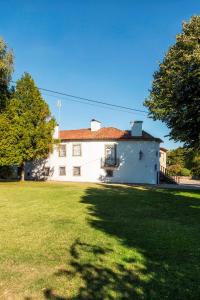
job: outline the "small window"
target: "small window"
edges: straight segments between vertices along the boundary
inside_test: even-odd
[[[81,156],[81,144],[74,144],[72,150],[72,155],[75,156]]]
[[[113,177],[113,170],[106,170],[106,176],[109,177]]]
[[[66,168],[64,166],[60,166],[62,167],[59,167],[59,175],[61,176],[65,176],[66,174]]]
[[[59,146],[59,157],[66,157],[66,145],[62,144],[60,145]]]
[[[156,151],[156,157],[158,157],[158,151]]]
[[[81,167],[73,167],[73,176],[81,176]]]
[[[50,172],[50,167],[45,167],[44,170],[44,176],[49,176]]]

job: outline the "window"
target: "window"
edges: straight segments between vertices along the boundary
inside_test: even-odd
[[[81,144],[74,144],[72,150],[72,155],[75,156],[81,156]]]
[[[116,156],[117,151],[117,147],[116,149],[117,145],[115,144],[107,144],[109,145],[105,145],[105,161],[106,165],[111,166],[116,164],[117,158],[116,160],[117,154]]]
[[[49,176],[50,171],[50,167],[45,167],[44,170],[44,176]]]
[[[73,176],[80,176],[81,174],[81,167],[76,167],[78,166],[74,167],[73,168]]]
[[[114,160],[116,157],[116,146],[118,145],[114,144],[109,144],[111,145],[105,145],[105,155],[106,159],[109,159]]]
[[[66,174],[66,168],[64,166],[60,166],[62,167],[59,167],[59,175],[61,176],[65,176]]]
[[[113,177],[113,170],[106,170],[106,176],[109,177]]]
[[[59,157],[66,157],[66,145],[62,144],[60,145],[59,146]]]

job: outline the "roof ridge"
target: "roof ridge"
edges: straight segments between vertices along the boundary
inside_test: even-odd
[[[59,130],[59,132],[64,131],[73,131],[86,130],[90,130],[90,128],[80,128],[78,129],[65,129]]]
[[[112,129],[123,130],[116,127],[110,126],[108,127],[102,127],[101,129],[105,128],[106,129],[110,129],[111,128]]]

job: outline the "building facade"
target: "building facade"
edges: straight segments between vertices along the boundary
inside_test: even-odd
[[[101,128],[101,123],[93,119],[90,128],[75,130],[67,130],[59,131],[58,126],[55,130],[54,138],[60,138],[60,143],[54,146],[54,150],[46,160],[27,164],[26,171],[26,177],[30,179],[39,179],[43,178],[48,180],[63,181],[88,182],[139,183],[145,183],[154,184],[158,183],[160,166],[159,159],[159,147],[161,140],[152,136],[146,132],[142,130],[142,121],[135,121],[129,130],[122,130],[111,127],[105,127]]]
[[[166,149],[162,147],[160,147],[160,171],[164,173],[165,173],[167,165],[167,149]]]

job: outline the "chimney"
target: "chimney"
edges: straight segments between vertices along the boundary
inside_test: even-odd
[[[59,125],[57,124],[54,129],[53,137],[54,139],[58,139],[59,137]]]
[[[142,136],[142,125],[143,121],[135,121],[130,123],[132,124],[131,131],[131,136],[138,137]]]
[[[101,127],[101,122],[98,121],[94,119],[92,119],[90,123],[91,125],[91,131],[98,131]]]

